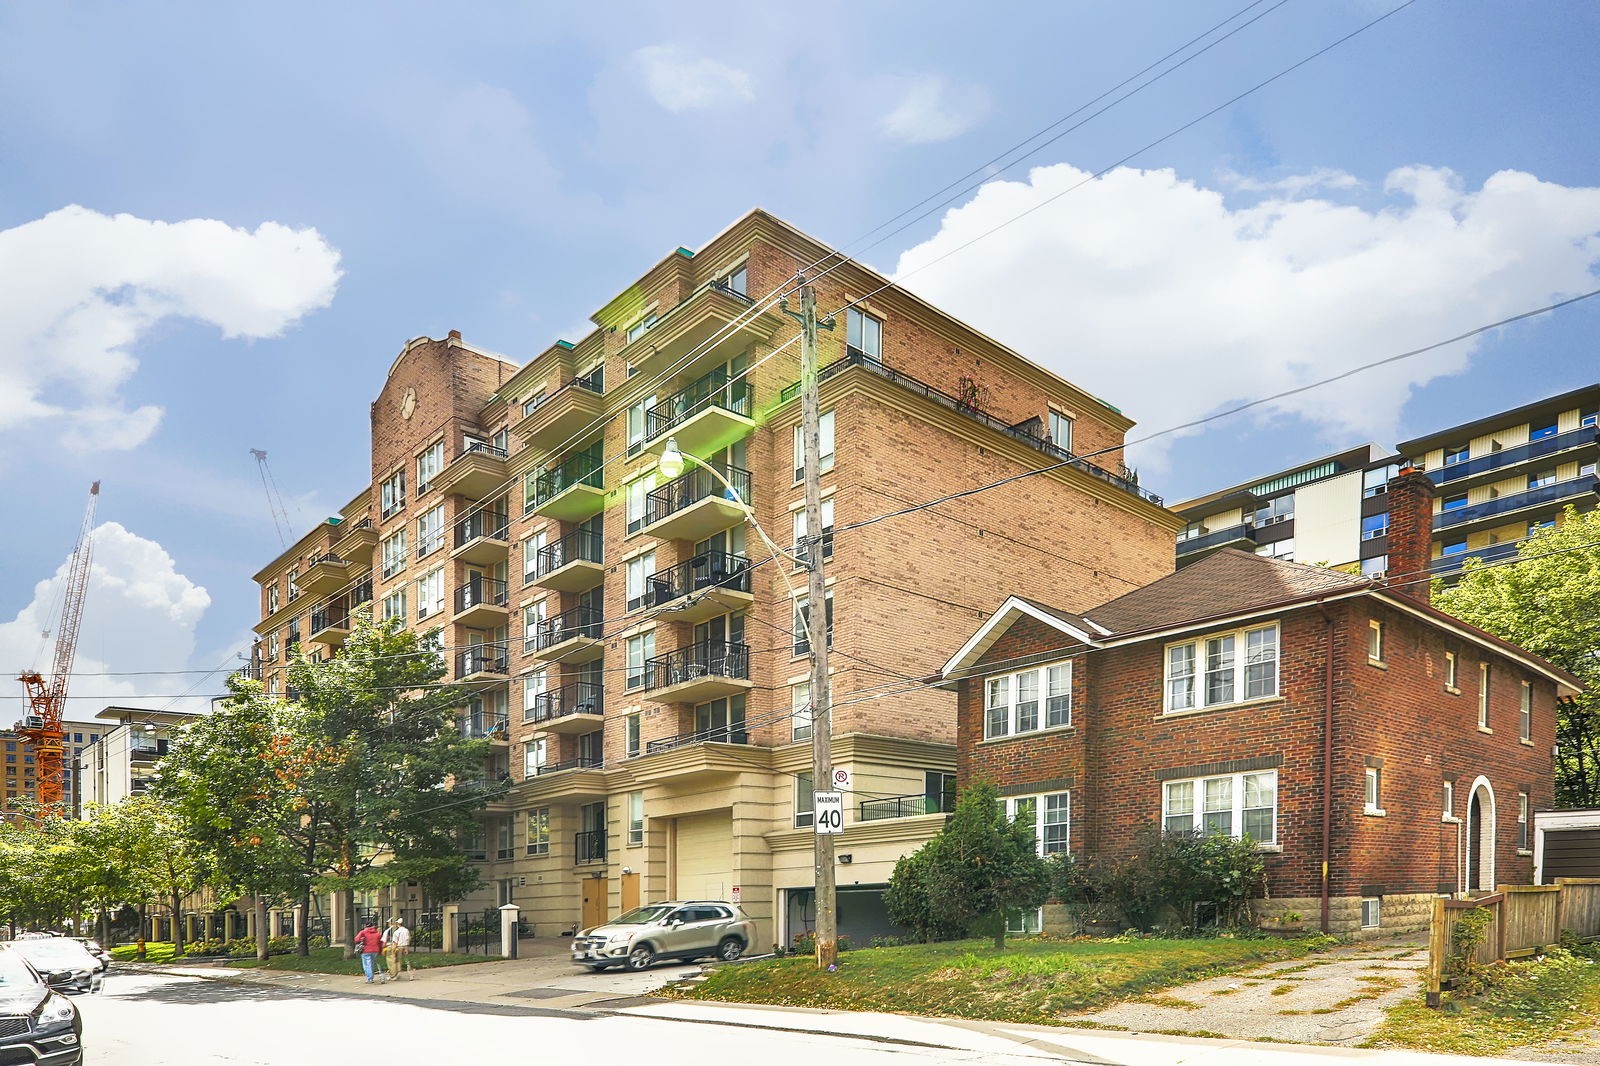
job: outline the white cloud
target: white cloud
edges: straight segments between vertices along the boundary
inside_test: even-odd
[[[679,113],[735,101],[747,101],[754,98],[751,76],[747,72],[708,58],[694,56],[676,45],[652,45],[637,50],[632,54],[649,92],[659,105],[668,111]]]
[[[1333,168],[1319,168],[1306,174],[1290,175],[1274,180],[1244,175],[1230,169],[1219,171],[1218,178],[1223,185],[1232,190],[1242,192],[1276,193],[1286,198],[1297,198],[1319,189],[1346,190],[1359,188],[1361,184],[1357,178],[1347,172]]]
[[[898,103],[879,122],[884,135],[909,144],[933,143],[952,139],[970,130],[988,112],[988,95],[977,87],[954,87],[939,75],[924,75],[900,80],[896,86]]]
[[[1600,189],[1563,187],[1517,171],[1501,171],[1471,192],[1448,170],[1420,166],[1397,169],[1386,177],[1383,203],[1372,209],[1320,199],[1271,199],[1233,210],[1221,194],[1180,179],[1170,170],[1114,170],[906,280],[910,288],[1141,420],[1134,436],[1206,415],[1232,403],[1292,387],[1592,288],[1600,255]],[[1465,368],[1476,343],[1469,341],[1258,408],[1257,418],[1299,416],[1335,447],[1369,439],[1392,444],[1410,389]],[[898,272],[907,274],[1089,177],[1083,170],[1064,164],[1034,170],[1028,180],[987,183],[966,205],[947,213],[936,236],[902,254]],[[1139,449],[1135,459],[1158,465],[1171,437]]]
[[[76,450],[127,449],[143,443],[157,427],[163,410],[147,404],[130,410],[119,394],[139,365],[132,351],[163,319],[175,316],[215,325],[226,339],[275,337],[307,314],[330,304],[340,276],[338,253],[313,229],[297,230],[268,221],[252,232],[212,220],[194,219],[173,223],[102,214],[72,205],[35,220],[0,232],[0,267],[8,281],[0,291],[0,331],[7,339],[0,351],[0,433],[54,417],[62,422],[61,440]]]
[[[208,592],[177,571],[173,558],[157,543],[132,533],[116,522],[105,522],[94,531],[93,560],[73,674],[84,675],[114,671],[178,671],[187,669],[195,647],[195,630],[211,601]],[[55,634],[44,640],[42,631],[56,625],[68,564],[65,560],[53,576],[35,584],[32,598],[9,622],[0,622],[0,676],[14,679],[22,669],[36,669],[49,676]],[[189,688],[200,675],[154,674],[137,677],[73,676],[68,689],[67,718],[87,720],[111,703],[125,702],[144,707],[160,707]],[[24,713],[20,686],[13,681],[0,688],[0,724],[8,726]],[[223,691],[221,676],[209,679],[197,690],[201,694]],[[176,704],[176,709],[204,709],[204,699],[195,706]]]

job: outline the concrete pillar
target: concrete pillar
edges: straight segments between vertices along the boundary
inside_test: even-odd
[[[268,938],[280,936],[282,910],[272,909],[268,911]]]
[[[293,909],[293,934],[297,941],[301,936],[304,930],[305,916],[305,906],[297,904]]]
[[[499,908],[501,920],[501,955],[506,958],[516,958],[518,945],[517,930],[517,921],[520,907],[513,903],[509,903]]]
[[[254,897],[251,897],[251,907],[245,912],[245,937],[248,939],[255,939],[257,934],[257,910]]]
[[[457,902],[443,905],[442,919],[441,950],[446,953],[452,953],[456,951],[457,945],[457,929],[460,906]]]
[[[330,921],[330,938],[332,945],[348,945],[353,940],[354,930],[348,929],[348,894],[344,891],[330,893],[331,908]]]
[[[231,909],[224,912],[224,939],[230,941],[237,939],[236,927],[237,917],[237,912]]]
[[[203,918],[203,927],[204,939],[209,940],[215,939],[216,933],[216,916],[214,912],[207,912]]]
[[[160,917],[156,915],[150,915],[150,924],[151,930],[149,940],[153,942],[157,942],[162,940],[161,932],[162,928]]]

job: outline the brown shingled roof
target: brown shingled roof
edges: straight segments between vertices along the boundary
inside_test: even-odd
[[[1236,614],[1262,607],[1373,585],[1369,579],[1322,568],[1259,556],[1236,549],[1223,549],[1152,583],[1125,594],[1085,613],[1086,619],[1118,635],[1174,626],[1206,618]]]

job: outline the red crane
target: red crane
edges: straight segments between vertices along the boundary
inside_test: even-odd
[[[34,670],[20,675],[29,703],[29,714],[14,728],[22,740],[24,752],[31,750],[34,756],[37,800],[45,817],[67,815],[64,804],[66,774],[64,717],[64,703],[74,658],[92,557],[92,526],[100,484],[94,481],[82,525],[69,565],[61,618],[57,629],[52,676],[47,680]]]

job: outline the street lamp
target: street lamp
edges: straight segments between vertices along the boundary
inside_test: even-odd
[[[692,462],[708,472],[725,487],[728,498],[747,509],[746,519],[769,548],[776,554],[803,564],[805,560],[794,552],[777,545],[756,520],[753,511],[730,481],[713,465],[680,449],[674,437],[670,437],[658,460],[658,471],[668,479],[675,479],[683,473],[688,463]]]

